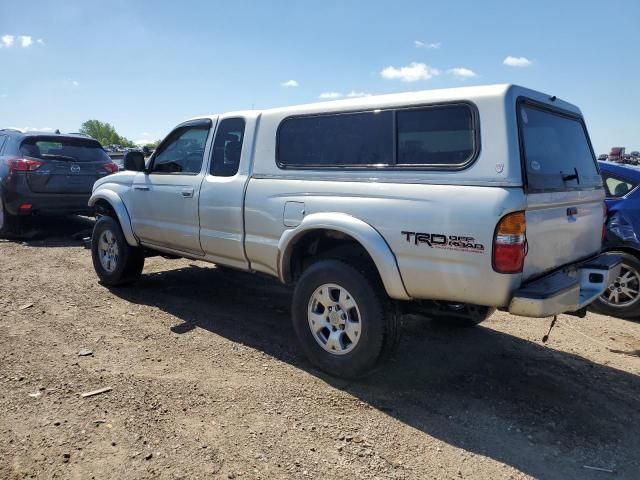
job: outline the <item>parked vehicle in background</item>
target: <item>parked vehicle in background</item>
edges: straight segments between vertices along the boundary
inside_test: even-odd
[[[632,158],[636,159],[640,158],[640,152],[638,151],[633,151],[629,154]]]
[[[598,160],[601,161],[607,161],[608,159],[608,155],[606,154],[602,154],[598,156]]]
[[[610,152],[608,156],[608,161],[620,162],[622,161],[625,155],[625,147],[612,147]]]
[[[478,324],[500,307],[521,316],[546,317],[567,311],[582,316],[587,307],[619,274],[619,260],[614,256],[600,256],[604,218],[604,190],[580,109],[555,97],[510,84],[375,96],[260,111],[233,112],[192,119],[177,126],[161,143],[146,165],[139,151],[125,154],[125,171],[96,182],[90,202],[98,215],[92,239],[92,258],[97,275],[105,285],[122,285],[136,280],[142,272],[146,255],[158,253],[207,261],[242,270],[269,274],[295,286],[292,306],[293,328],[304,351],[313,364],[333,375],[351,377],[365,373],[388,354],[396,343],[400,312],[418,312],[451,322]]]
[[[0,235],[12,234],[19,225],[21,219],[33,215],[91,214],[92,210],[87,204],[94,182],[117,171],[117,166],[111,160],[96,140],[82,135],[44,134],[40,132],[24,132],[8,129],[0,130]]]
[[[592,304],[595,309],[603,313],[623,318],[640,318],[640,188],[640,168],[637,167],[600,162],[600,170],[604,182],[608,212],[607,226],[604,249],[621,255],[622,261],[620,276],[615,279],[601,297]]]

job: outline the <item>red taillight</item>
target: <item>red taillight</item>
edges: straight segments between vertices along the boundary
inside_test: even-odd
[[[108,172],[111,174],[113,173],[117,173],[118,172],[118,168],[117,164],[113,162],[111,162],[103,164],[103,168]]]
[[[526,250],[526,221],[524,212],[514,212],[503,217],[498,224],[495,231],[493,250],[493,267],[496,272],[501,273],[518,273],[522,272]]]
[[[33,205],[29,203],[24,203],[19,206],[19,211],[22,213],[28,213],[32,211]]]
[[[38,169],[43,163],[42,161],[34,159],[28,158],[11,158],[4,161],[9,166],[9,174],[19,171],[33,171]]]

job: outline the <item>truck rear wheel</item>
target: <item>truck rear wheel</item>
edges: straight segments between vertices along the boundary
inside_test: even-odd
[[[367,270],[336,259],[328,259],[315,262],[303,272],[296,286],[293,298],[292,313],[293,326],[303,351],[312,363],[325,372],[338,377],[353,378],[368,373],[380,360],[391,352],[398,339],[398,319],[392,303],[375,275],[368,274]]]
[[[131,283],[138,279],[143,269],[145,259],[143,249],[131,246],[127,243],[119,223],[111,217],[105,215],[98,218],[93,230],[91,248],[94,268],[101,282],[108,286],[116,286]]]

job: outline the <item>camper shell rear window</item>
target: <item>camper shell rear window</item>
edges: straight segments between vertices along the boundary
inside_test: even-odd
[[[578,115],[522,98],[517,105],[517,113],[519,132],[521,157],[526,184],[528,192],[564,191],[602,188],[602,181],[583,119]]]

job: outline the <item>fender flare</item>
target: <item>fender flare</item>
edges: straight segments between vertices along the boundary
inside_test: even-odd
[[[117,193],[110,190],[99,190],[91,195],[88,203],[91,208],[100,200],[108,202],[115,212],[123,233],[128,244],[135,247],[139,246],[139,242],[133,231],[129,214],[124,203],[121,198]]]
[[[311,214],[304,217],[299,226],[285,231],[280,238],[278,245],[278,271],[281,282],[287,283],[291,280],[290,263],[292,253],[297,242],[307,232],[315,230],[331,230],[343,233],[352,237],[363,246],[373,260],[379,273],[386,291],[390,298],[401,300],[410,300],[402,279],[395,256],[387,243],[379,232],[369,224],[348,214],[332,212],[325,212]]]

